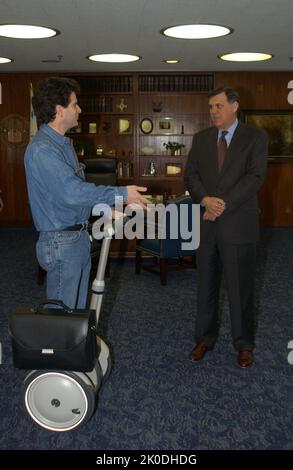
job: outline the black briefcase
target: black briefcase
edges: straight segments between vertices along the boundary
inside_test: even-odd
[[[9,312],[9,329],[12,341],[13,358],[14,366],[21,369],[50,369],[80,371],[91,371],[94,367],[97,356],[96,325],[95,311],[89,310],[72,310],[59,301],[52,300],[41,303],[36,309],[23,306],[14,309]],[[44,308],[44,304],[51,304],[58,308]]]

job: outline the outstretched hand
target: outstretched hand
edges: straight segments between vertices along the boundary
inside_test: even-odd
[[[149,203],[148,199],[147,199],[140,194],[142,192],[146,192],[148,188],[134,185],[129,185],[131,186],[127,186],[128,196],[127,194],[126,204],[137,204],[141,207],[145,209],[146,209],[148,203]]]

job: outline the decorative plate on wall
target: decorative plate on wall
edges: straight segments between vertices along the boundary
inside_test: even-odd
[[[122,118],[124,119],[119,119],[118,123],[119,127],[119,134],[132,134],[132,123],[131,119],[127,118]]]
[[[141,131],[145,134],[148,134],[152,132],[153,128],[153,123],[151,119],[147,118],[144,118],[140,123],[140,127]]]
[[[154,153],[154,148],[151,146],[146,145],[140,149],[142,155],[153,155]]]
[[[18,146],[24,145],[28,143],[29,131],[29,123],[28,119],[27,119],[22,116],[18,114],[12,114],[3,118],[0,122],[0,137],[3,142],[7,145]]]

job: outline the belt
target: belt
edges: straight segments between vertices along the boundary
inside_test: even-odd
[[[88,224],[88,222],[84,222],[86,223],[71,225],[73,226],[66,227],[63,229],[61,230],[64,231],[82,231],[87,230]]]

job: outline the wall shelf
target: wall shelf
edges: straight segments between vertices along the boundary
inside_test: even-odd
[[[146,182],[149,192],[167,190],[170,194],[184,191],[183,174],[187,156],[191,147],[193,135],[201,129],[210,124],[207,102],[207,92],[214,87],[214,73],[151,74],[133,74],[69,75],[80,83],[81,93],[78,99],[82,112],[79,119],[81,132],[72,132],[68,134],[76,143],[80,140],[87,140],[92,154],[96,153],[96,147],[103,148],[103,156],[109,153],[117,159],[117,176],[119,184],[130,182],[137,183],[142,180]],[[164,150],[164,144],[170,141],[176,141],[184,145],[181,155],[174,155]],[[182,170],[179,176],[166,176],[166,164],[181,166]],[[150,129],[145,133],[141,131],[140,124],[145,119],[149,119],[151,125]],[[153,147],[154,151],[152,155],[142,154],[141,149],[145,146]],[[144,174],[148,172],[151,163],[155,166],[156,176]],[[90,125],[96,129],[95,133],[86,132]],[[127,128],[127,119],[130,127],[123,132],[124,124]]]

